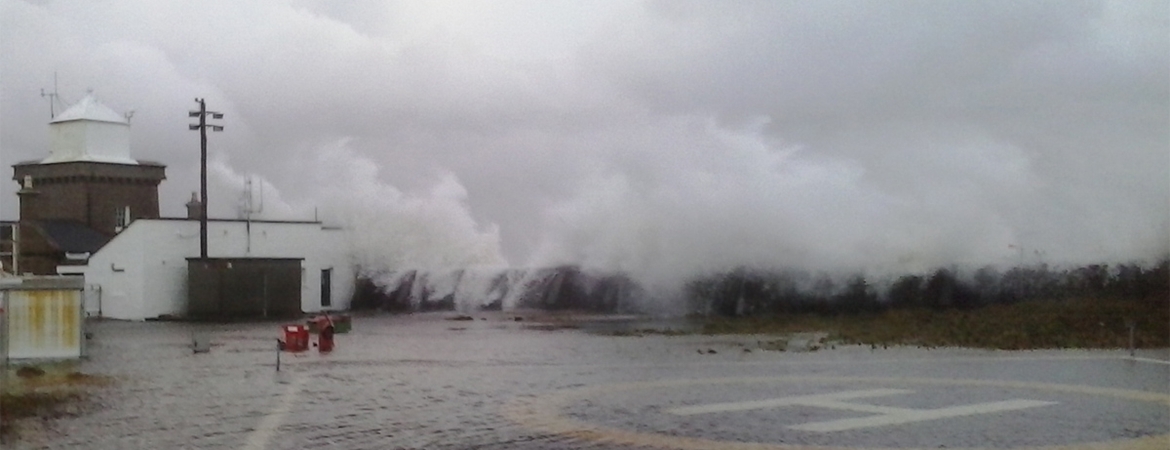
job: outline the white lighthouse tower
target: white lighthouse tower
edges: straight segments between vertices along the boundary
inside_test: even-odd
[[[70,255],[90,255],[137,218],[159,218],[158,185],[165,177],[165,166],[154,162],[137,160],[131,157],[129,119],[100,103],[90,92],[86,97],[53,118],[49,124],[50,138],[48,155],[42,159],[13,164],[13,180],[21,185],[18,194],[20,205],[19,237],[21,244],[19,267],[22,273],[54,274],[58,266],[75,262]]]
[[[130,157],[130,125],[127,117],[119,114],[99,102],[91,92],[86,97],[57,116],[50,123],[50,155],[40,162],[44,164],[67,162],[98,162],[120,164],[139,164]]]

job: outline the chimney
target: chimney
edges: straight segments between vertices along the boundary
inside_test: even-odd
[[[197,196],[197,192],[192,192],[191,200],[186,204],[187,212],[187,218],[193,220],[201,219],[202,208],[201,207],[202,205]]]
[[[22,188],[17,193],[19,201],[19,221],[40,220],[44,214],[43,206],[39,200],[39,196],[40,192],[34,189],[33,178],[29,175],[23,176]]]

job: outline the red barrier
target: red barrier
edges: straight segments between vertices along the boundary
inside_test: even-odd
[[[297,352],[306,351],[309,346],[309,334],[306,326],[296,324],[282,326],[283,333],[282,350],[293,352]]]
[[[319,352],[331,352],[334,346],[334,340],[333,340],[335,328],[333,322],[329,316],[324,316],[322,321],[318,322],[319,326],[318,345]]]

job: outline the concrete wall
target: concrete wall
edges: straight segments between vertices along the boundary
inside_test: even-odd
[[[84,270],[88,296],[100,292],[100,300],[86,299],[90,314],[116,319],[139,320],[167,315],[180,316],[186,312],[187,292],[187,258],[199,257],[199,221],[164,219],[141,219],[135,221],[100,250],[91,256]],[[333,303],[329,310],[347,310],[353,290],[355,274],[349,259],[348,248],[342,230],[323,227],[320,223],[290,222],[252,222],[250,226],[244,221],[214,221],[209,222],[209,257],[303,258],[301,284],[301,309],[306,312],[321,311],[321,269],[332,269]]]
[[[150,315],[143,303],[147,270],[144,266],[145,256],[145,244],[151,237],[144,226],[131,235],[134,224],[91,256],[83,272],[87,286],[87,294],[92,290],[97,290],[99,297],[96,302],[86,298],[87,312],[95,316],[130,319],[143,319],[147,317],[155,317],[159,314]],[[156,245],[162,252],[175,251],[166,245]],[[154,302],[166,302],[166,295],[156,297]],[[97,311],[90,310],[93,305],[97,305]],[[155,276],[165,276],[165,267],[161,274]],[[141,220],[135,223],[146,223]]]

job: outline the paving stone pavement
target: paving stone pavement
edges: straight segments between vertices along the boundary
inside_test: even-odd
[[[509,313],[474,314],[471,321],[447,321],[454,313],[354,318],[354,332],[337,335],[337,349],[331,353],[283,354],[279,373],[275,370],[278,323],[215,325],[153,322],[94,322],[84,372],[111,376],[116,382],[96,390],[82,413],[32,425],[6,448],[165,449],[518,449],[753,448],[747,444],[901,448],[918,447],[1018,447],[1106,442],[1106,448],[1161,446],[1170,430],[1170,363],[1170,351],[1144,352],[1147,361],[1128,360],[1122,351],[1038,352],[994,352],[981,350],[847,347],[804,353],[763,351],[754,336],[604,336],[517,320]],[[800,424],[864,417],[875,412],[841,411],[833,408],[919,413],[961,405],[1026,401],[1027,409],[953,418],[913,419],[922,422],[820,433],[800,430]],[[844,405],[821,399],[820,407],[754,407],[752,401],[857,391],[886,395]],[[679,416],[670,409],[727,403],[744,402],[741,410]],[[210,353],[194,354],[190,347],[193,332],[208,333],[213,344]]]

